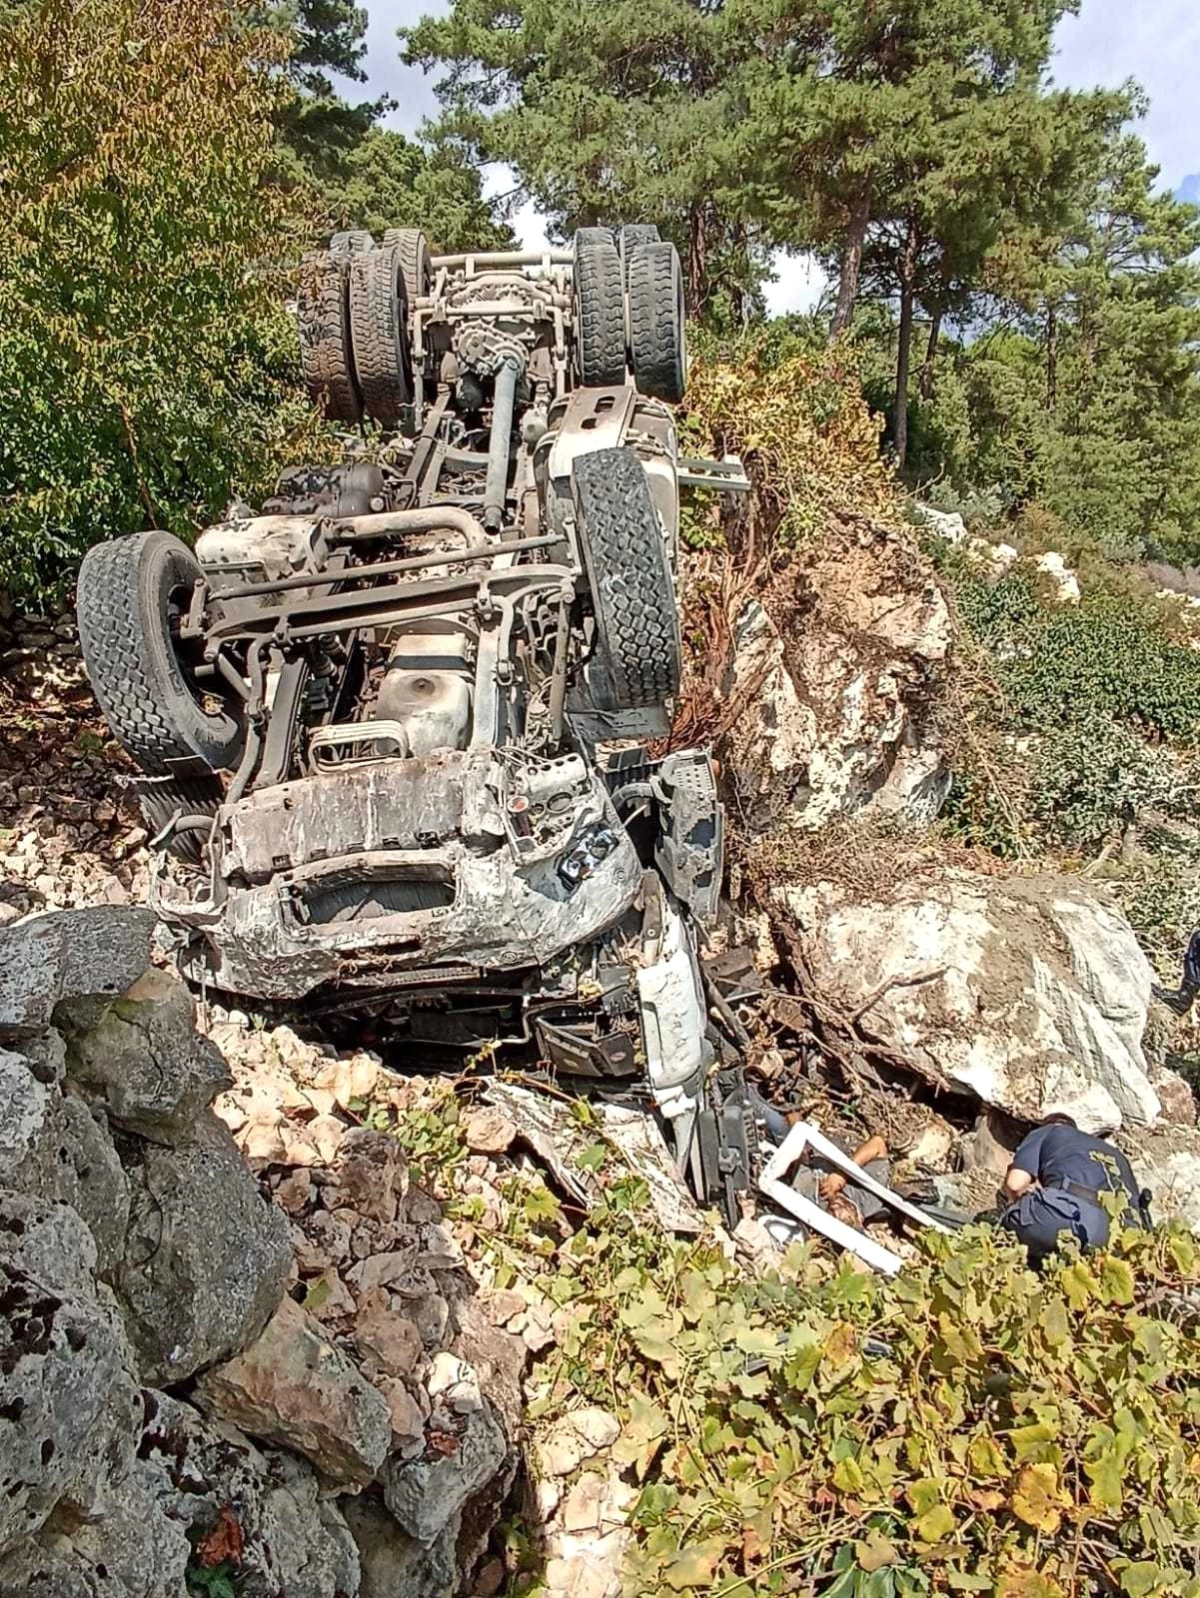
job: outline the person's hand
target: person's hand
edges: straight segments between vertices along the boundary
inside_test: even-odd
[[[823,1178],[818,1189],[820,1198],[827,1203],[843,1192],[846,1185],[846,1177],[838,1173],[831,1173]]]

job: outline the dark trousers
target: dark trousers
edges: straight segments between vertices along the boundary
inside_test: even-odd
[[[1102,1247],[1107,1243],[1110,1229],[1108,1215],[1101,1206],[1061,1189],[1051,1188],[1036,1188],[1024,1194],[1004,1212],[1000,1224],[1025,1245],[1032,1263],[1040,1263],[1065,1239],[1074,1239],[1083,1250]]]

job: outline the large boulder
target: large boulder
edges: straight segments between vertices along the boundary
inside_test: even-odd
[[[149,910],[123,906],[99,906],[33,916],[0,929],[0,1039],[15,1039],[40,1034],[50,1027],[56,1007],[63,1001],[79,1001],[113,996],[124,992],[149,965],[154,916]]]
[[[262,1336],[239,1356],[207,1372],[198,1383],[197,1400],[205,1410],[257,1438],[289,1447],[311,1460],[329,1482],[364,1485],[372,1481],[391,1444],[391,1418],[388,1404],[353,1363],[327,1340],[319,1323],[291,1299],[285,1297]]]
[[[1177,1220],[1200,1235],[1200,1132],[1190,1127],[1163,1126],[1155,1129],[1127,1129],[1120,1137],[1121,1144],[1128,1156],[1139,1184],[1150,1190],[1152,1197],[1151,1209],[1155,1221]]]
[[[908,878],[868,893],[831,881],[775,889],[774,900],[799,943],[817,991],[856,1018],[864,1031],[899,1051],[928,1081],[960,1087],[1023,1121],[1035,1121],[1056,1109],[1068,1111],[1088,1131],[1155,1124],[1162,1108],[1141,1043],[1151,999],[1152,972],[1125,917],[1081,879],[1050,875],[998,879],[950,869],[932,877]]]
[[[175,974],[152,969],[143,973],[95,1019],[78,1030],[68,1030],[67,1071],[69,1078],[103,1101],[114,1124],[153,1141],[176,1143],[186,1138],[200,1115],[233,1081],[219,1049],[196,1032],[192,994]]]
[[[452,1517],[432,1541],[424,1544],[406,1533],[375,1493],[364,1493],[345,1502],[345,1518],[357,1545],[361,1571],[360,1598],[451,1598],[460,1590],[461,1580],[456,1550],[459,1516]]]
[[[209,1111],[197,1123],[191,1141],[174,1148],[129,1142],[127,1168],[131,1189],[131,1206],[124,1256],[112,1277],[144,1380],[153,1386],[175,1383],[244,1347],[257,1338],[281,1301],[292,1262],[292,1250],[285,1216],[264,1199],[225,1126]]]
[[[0,1047],[0,1185],[49,1198],[65,1197],[69,1194],[68,1156],[65,1146],[65,1122],[61,1097],[55,1087],[40,1080],[27,1058]]]
[[[873,526],[848,544],[817,552],[797,575],[797,592],[748,600],[734,622],[731,657],[721,691],[727,705],[751,707],[736,716],[721,750],[745,825],[754,832],[788,828],[817,830],[837,815],[861,812],[869,806],[927,821],[937,814],[949,788],[949,775],[931,712],[943,684],[951,640],[950,614],[941,590],[901,533]]]
[[[68,1152],[71,1170],[70,1201],[88,1226],[97,1248],[96,1271],[105,1279],[114,1269],[123,1255],[130,1210],[129,1184],[110,1136],[103,1110],[93,1109],[76,1097],[69,1095],[64,1099],[64,1144]]]
[[[70,1209],[12,1193],[0,1194],[0,1379],[0,1553],[37,1533],[55,1510],[86,1520],[101,1515],[105,1495],[113,1483],[126,1479],[132,1467],[139,1403],[130,1350],[118,1314],[91,1289],[96,1248],[85,1225]]]

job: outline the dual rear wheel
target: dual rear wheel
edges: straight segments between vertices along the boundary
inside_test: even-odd
[[[654,224],[630,224],[615,231],[605,228],[580,228],[575,237],[575,315],[578,375],[583,386],[620,386],[630,368],[640,392],[676,404],[684,398],[687,376],[686,330],[682,272],[677,250],[671,242],[661,240]]]
[[[398,426],[402,409],[412,401],[414,388],[409,320],[410,305],[430,290],[431,255],[425,234],[420,229],[388,229],[378,247],[371,234],[357,230],[334,235],[328,249],[310,252],[301,263],[298,310],[303,375],[311,396],[330,420],[355,427],[367,417],[390,429]]]

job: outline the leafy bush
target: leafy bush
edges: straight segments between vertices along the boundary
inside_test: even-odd
[[[279,294],[297,245],[281,196],[263,181],[270,166],[287,40],[239,26],[226,0],[48,0],[21,10],[0,35],[0,583],[31,596],[53,584],[91,542],[153,523],[184,534],[222,508],[232,489],[251,491],[266,481],[302,411],[294,389],[295,352]]]
[[[646,1213],[647,1189],[600,1143],[583,1158],[608,1181],[603,1198],[574,1232],[548,1190],[516,1177],[507,1185],[504,1228],[477,1239],[496,1261],[498,1286],[520,1278],[561,1310],[559,1346],[539,1369],[531,1416],[556,1415],[576,1397],[618,1409],[623,1428],[613,1456],[639,1486],[627,1590],[641,1598],[693,1591],[743,1598],[817,1589],[836,1598],[905,1598],[937,1591],[993,1592],[1007,1598],[1053,1598],[1099,1590],[1193,1598],[1200,1426],[1200,1342],[1191,1333],[1200,1309],[1200,1259],[1194,1239],[1178,1229],[1116,1233],[1111,1251],[1082,1259],[1069,1252],[1035,1275],[1012,1240],[983,1226],[956,1236],[923,1234],[915,1257],[896,1280],[872,1277],[795,1247],[779,1272],[744,1273],[708,1237],[688,1244],[664,1237]]]

